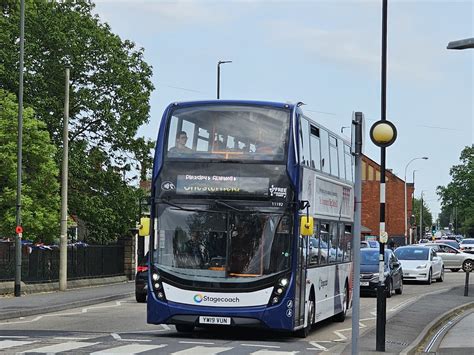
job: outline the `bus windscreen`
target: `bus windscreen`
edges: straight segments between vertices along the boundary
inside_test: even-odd
[[[289,122],[289,112],[282,109],[248,106],[216,106],[202,105],[176,109],[172,113],[167,128],[167,137],[166,154],[168,158],[193,159],[244,160],[283,161],[285,149],[287,141]]]

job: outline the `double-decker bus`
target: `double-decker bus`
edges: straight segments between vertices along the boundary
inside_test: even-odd
[[[150,242],[147,308],[147,322],[153,324],[174,324],[178,332],[191,332],[196,327],[215,325],[224,326],[263,327],[268,329],[297,332],[300,336],[307,336],[313,324],[331,316],[342,322],[350,305],[352,282],[351,256],[353,213],[353,162],[349,143],[305,116],[299,104],[265,102],[216,100],[209,101],[173,103],[165,110],[159,129],[152,178]]]

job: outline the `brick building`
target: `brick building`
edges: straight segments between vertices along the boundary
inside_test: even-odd
[[[363,154],[362,161],[362,225],[371,231],[369,234],[379,236],[380,218],[380,165],[368,157]],[[386,169],[386,188],[385,219],[386,231],[390,237],[399,236],[404,236],[405,231],[404,214],[405,205],[404,194],[405,182],[394,174],[388,169]],[[412,198],[414,191],[414,183],[407,183],[407,213],[408,219],[412,214]],[[407,228],[410,229],[409,223]]]

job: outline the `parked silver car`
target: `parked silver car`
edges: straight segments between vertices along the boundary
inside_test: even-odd
[[[469,253],[473,253],[474,255],[474,239],[470,238],[466,239],[463,239],[460,244],[460,249],[464,252]]]
[[[445,268],[455,272],[459,271],[462,268],[465,272],[469,272],[473,271],[474,265],[474,255],[472,254],[465,253],[460,250],[456,249],[451,246],[447,244],[441,243],[425,243],[424,246],[428,246],[433,248],[436,252],[443,260]]]

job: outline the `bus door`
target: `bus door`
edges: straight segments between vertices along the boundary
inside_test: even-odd
[[[308,248],[308,238],[299,234],[298,241],[298,248],[296,277],[295,298],[295,326],[299,326],[304,325],[305,315],[305,306],[306,274],[306,259]]]

